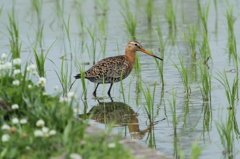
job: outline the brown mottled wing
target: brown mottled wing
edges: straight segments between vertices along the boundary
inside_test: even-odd
[[[126,78],[129,74],[131,71],[129,62],[126,60],[124,56],[114,56],[116,57],[112,57],[106,58],[100,61],[93,66],[88,70],[85,73],[85,78],[86,78],[93,82],[100,83],[104,82],[107,83],[111,83],[120,81],[120,79],[122,79]],[[122,78],[121,77],[122,75]]]

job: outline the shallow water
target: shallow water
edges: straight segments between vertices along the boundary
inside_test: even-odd
[[[176,151],[176,145],[188,155],[191,148],[192,143],[197,140],[200,146],[205,147],[201,154],[201,158],[218,158],[223,157],[221,142],[215,123],[221,121],[225,122],[228,115],[229,107],[223,86],[213,77],[218,77],[216,73],[222,73],[235,68],[234,63],[229,61],[229,56],[227,50],[227,38],[228,32],[225,14],[228,7],[225,1],[221,0],[217,1],[218,11],[218,16],[216,16],[213,2],[210,3],[208,23],[208,28],[209,42],[211,50],[211,57],[208,63],[212,76],[211,80],[212,82],[211,101],[204,102],[199,87],[200,73],[195,73],[197,80],[190,80],[191,93],[187,99],[180,74],[173,64],[179,65],[178,53],[184,60],[184,64],[191,72],[197,68],[197,64],[192,63],[192,57],[190,56],[188,44],[184,41],[183,32],[187,30],[187,26],[186,21],[191,24],[195,24],[199,21],[197,9],[197,3],[190,0],[181,0],[176,7],[177,17],[177,35],[173,46],[171,40],[167,42],[164,58],[164,86],[163,88],[156,65],[155,59],[145,54],[139,53],[141,68],[140,73],[133,70],[129,77],[122,81],[124,87],[125,101],[121,92],[121,83],[117,83],[113,85],[112,94],[112,102],[107,96],[107,92],[109,85],[100,85],[98,89],[97,96],[106,98],[100,102],[106,102],[102,110],[97,111],[98,116],[92,122],[104,129],[109,126],[102,123],[107,123],[113,119],[118,119],[113,131],[127,137],[140,139],[139,142],[149,147],[154,147],[169,156],[173,156]],[[106,39],[106,54],[102,53],[100,42],[103,43],[105,38],[101,35],[99,27],[96,23],[96,19],[102,19],[101,10],[95,5],[94,1],[87,1],[82,4],[81,10],[84,20],[84,35],[79,36],[80,28],[76,19],[77,11],[76,7],[80,4],[74,4],[74,1],[64,1],[64,7],[63,16],[66,22],[70,14],[70,29],[71,49],[60,18],[56,16],[56,1],[44,1],[43,5],[42,18],[44,22],[44,34],[43,38],[44,50],[46,50],[54,43],[48,54],[48,59],[45,66],[47,71],[47,93],[51,94],[56,92],[53,87],[56,85],[61,88],[60,82],[54,70],[60,72],[62,61],[60,57],[66,55],[65,62],[69,69],[68,76],[72,77],[79,72],[78,64],[90,62],[90,65],[85,65],[84,69],[89,69],[93,62],[93,56],[91,52],[92,42],[86,30],[86,27],[92,31],[95,26],[98,33],[95,35],[96,41],[96,61],[106,57],[113,56],[124,53],[127,42],[131,39],[126,32],[123,19],[120,13],[122,8],[118,1],[109,0],[108,5],[106,27],[107,36]],[[32,49],[33,44],[36,34],[37,24],[36,15],[33,11],[30,1],[16,1],[15,9],[20,31],[20,39],[22,42],[22,51],[21,58],[24,63],[34,61],[34,55]],[[157,19],[153,15],[152,25],[148,25],[147,18],[144,9],[144,5],[137,5],[145,3],[131,0],[130,3],[130,8],[137,17],[137,38],[145,48],[153,51],[156,55],[161,56],[156,38]],[[87,90],[87,100],[82,100],[83,89],[80,79],[74,85],[72,89],[76,94],[77,103],[79,103],[79,113],[89,112],[95,106],[99,107],[98,101],[94,99],[92,93],[96,85],[86,80]],[[5,25],[8,24],[7,13],[11,12],[12,2],[1,0],[0,5],[4,7],[0,18],[1,24],[0,53],[6,52],[9,53],[9,48],[8,33]],[[156,91],[154,97],[154,121],[150,123],[145,108],[147,104],[142,90],[140,89],[139,82],[145,90],[149,88],[152,93],[156,82]],[[154,10],[158,12],[158,17],[161,24],[164,41],[169,37],[169,30],[167,22],[164,16],[165,9],[164,5],[164,1],[154,1]],[[235,25],[235,35],[237,39],[237,50],[240,50],[240,45],[238,44],[240,31],[237,27],[240,25],[238,18],[239,12],[238,8],[240,4],[237,0],[228,0],[229,4],[233,7],[234,15],[236,18]],[[176,114],[178,118],[178,124],[174,132],[172,121],[173,116],[169,102],[169,100],[171,104],[173,88],[176,93]],[[239,158],[239,141],[235,137],[234,148],[234,154],[235,158]],[[239,103],[236,104],[236,121],[240,123],[239,108]],[[236,73],[227,72],[228,78],[231,84]],[[203,109],[210,106],[209,115],[204,115]],[[204,6],[211,1],[205,0],[200,2]],[[203,128],[204,122],[208,125],[209,131]],[[202,43],[202,37],[199,35],[197,39]],[[102,114],[103,120],[97,120]],[[110,109],[112,104],[115,109]],[[131,124],[125,123],[129,120]],[[184,15],[185,22],[182,21]]]

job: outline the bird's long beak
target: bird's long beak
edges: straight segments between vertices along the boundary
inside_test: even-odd
[[[159,59],[162,60],[163,60],[163,59],[149,52],[142,48],[140,48],[140,51],[145,53],[149,55]]]

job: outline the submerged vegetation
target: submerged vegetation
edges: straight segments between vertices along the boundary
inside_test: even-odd
[[[0,46],[0,138],[0,158],[46,158],[53,157],[76,158],[132,158],[130,150],[119,143],[119,137],[109,140],[108,133],[100,134],[98,138],[90,136],[84,132],[89,125],[90,118],[100,122],[100,116],[90,108],[94,106],[101,110],[101,120],[106,121],[119,115],[124,123],[109,121],[107,126],[98,125],[121,135],[138,139],[148,147],[156,149],[176,158],[214,158],[239,158],[240,154],[239,143],[239,59],[239,17],[239,2],[235,0],[217,1],[200,1],[168,0],[160,1],[146,0],[124,1],[94,0],[90,1],[82,0],[55,0],[51,1],[37,0],[31,0],[24,2],[13,1],[11,2],[0,1]],[[113,86],[111,98],[104,97],[105,92],[99,93],[99,97],[93,98],[91,94],[96,85],[84,80],[84,71],[101,59],[106,57],[124,54],[125,44],[131,40],[138,40],[152,53],[163,58],[161,62],[143,54],[137,53],[134,68],[131,75],[126,79]],[[121,103],[124,109],[110,108],[117,103]],[[81,79],[75,82],[73,75],[81,73]],[[109,115],[105,109],[107,108],[104,102],[108,103]],[[79,113],[83,114],[84,120],[78,117]],[[108,88],[108,84],[104,84],[99,87]]]

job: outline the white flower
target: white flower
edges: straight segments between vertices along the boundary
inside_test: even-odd
[[[5,65],[5,69],[12,69],[12,64],[10,62],[6,62]]]
[[[71,99],[72,98],[74,98],[75,94],[74,96],[74,92],[68,92],[67,97]]]
[[[54,86],[54,90],[58,90],[58,86],[56,86],[58,85]]]
[[[22,124],[26,124],[27,123],[27,119],[21,119],[20,122]]]
[[[14,80],[12,83],[12,84],[17,86],[21,83],[20,82],[19,80]]]
[[[14,110],[19,108],[18,104],[13,104],[13,105],[10,107]]]
[[[42,127],[42,132],[46,134],[47,132],[48,134],[49,128],[48,127]]]
[[[49,133],[49,135],[54,136],[52,135],[56,135],[57,131],[56,133],[56,130],[50,130]]]
[[[1,59],[5,59],[9,56],[5,53],[4,53],[1,55]]]
[[[6,68],[7,67],[3,64],[0,64],[0,70],[5,70]]]
[[[68,102],[68,98],[66,97],[60,97],[60,100],[58,101],[63,102]]]
[[[70,153],[70,159],[82,159],[82,156],[76,153],[72,153],[71,155]]]
[[[39,86],[44,86],[46,83],[46,78],[42,77],[40,77],[38,83]]]
[[[43,136],[43,132],[40,130],[35,130],[34,132],[34,136],[37,137]]]
[[[17,118],[13,118],[12,121],[13,124],[18,124],[19,123],[19,119]]]
[[[36,69],[36,65],[32,64],[29,66],[30,70],[35,70]]]
[[[109,148],[113,148],[117,146],[116,145],[115,143],[109,143],[108,146]]]
[[[10,128],[10,126],[6,124],[5,123],[2,127],[2,130],[9,130]]]
[[[32,85],[28,85],[28,88],[31,89],[32,87]]]
[[[45,122],[41,119],[37,121],[36,126],[41,127],[43,127],[45,124]]]
[[[19,69],[15,69],[17,70],[14,70],[13,74],[14,72],[14,76],[15,75],[20,73],[22,71]]]
[[[21,59],[19,58],[15,58],[17,59],[13,59],[13,65],[21,65]]]
[[[10,138],[11,137],[7,134],[3,134],[2,137],[2,142],[7,142]]]
[[[36,65],[32,64],[28,66],[27,67],[27,71],[29,72],[30,71],[34,71],[36,69]]]

